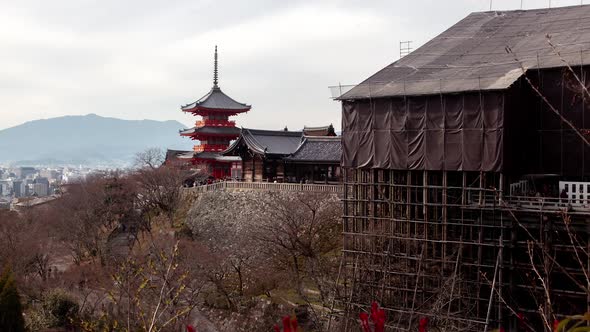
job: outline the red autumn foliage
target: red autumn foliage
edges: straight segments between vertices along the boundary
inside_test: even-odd
[[[363,312],[358,315],[361,321],[361,326],[364,332],[372,332],[370,328],[369,321],[369,316],[374,326],[373,332],[383,332],[385,324],[386,316],[384,310],[379,308],[378,302],[373,302],[371,306],[371,311],[370,315]]]
[[[290,316],[284,316],[282,319],[283,328],[282,332],[296,332],[298,328],[298,324],[296,318],[292,318],[292,320]],[[281,332],[281,331],[278,325],[274,325],[274,331],[277,332]]]
[[[429,321],[428,317],[424,317],[419,320],[419,332],[427,332],[427,328],[428,322]]]

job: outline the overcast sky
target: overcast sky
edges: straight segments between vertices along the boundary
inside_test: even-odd
[[[177,120],[188,126],[194,123],[194,118],[181,112],[178,106],[192,102],[208,92],[212,85],[213,49],[217,44],[220,52],[220,87],[235,100],[253,105],[251,112],[236,118],[239,126],[280,130],[286,125],[293,130],[308,126],[333,123],[340,128],[340,104],[331,100],[328,85],[355,84],[399,58],[399,41],[411,40],[416,48],[472,12],[489,10],[490,0],[309,0],[305,1],[259,0],[228,1],[214,0],[56,0],[20,1],[0,0],[0,129],[37,119],[69,115],[95,114],[126,119]],[[493,0],[493,10],[520,9],[521,0]],[[523,0],[524,8],[548,7],[550,0]],[[551,0],[551,6],[579,5],[581,0]]]

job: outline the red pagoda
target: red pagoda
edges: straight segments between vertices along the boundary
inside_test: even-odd
[[[195,102],[181,107],[181,111],[191,113],[196,116],[202,116],[201,120],[196,121],[195,127],[179,131],[181,136],[187,136],[194,140],[199,140],[201,144],[195,145],[191,161],[193,165],[200,165],[204,164],[208,166],[212,176],[218,179],[222,178],[241,177],[241,164],[239,158],[223,156],[219,153],[228,148],[231,141],[237,138],[241,130],[235,126],[235,121],[230,121],[228,117],[249,111],[252,106],[235,101],[224,93],[218,85],[218,57],[216,45],[214,56],[214,71],[213,86],[210,92]]]

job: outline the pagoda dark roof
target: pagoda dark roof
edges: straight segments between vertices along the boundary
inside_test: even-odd
[[[341,140],[340,137],[318,136],[305,136],[297,150],[290,156],[285,158],[286,161],[296,162],[335,163],[340,163],[342,152]]]
[[[209,135],[219,135],[236,136],[240,134],[240,129],[236,127],[222,126],[205,126],[203,127],[195,127],[188,129],[180,130],[180,134],[184,136],[191,136],[200,134]]]
[[[218,86],[214,86],[210,91],[210,92],[195,102],[181,107],[182,111],[187,111],[203,109],[212,110],[220,110],[242,112],[250,110],[251,106],[243,103],[239,103],[224,93],[222,91]]]
[[[590,63],[590,5],[530,10],[476,12],[471,14],[419,48],[376,73],[337,99],[348,100],[384,97],[422,95],[490,90],[503,90],[508,88],[520,78],[526,70],[583,65]],[[549,43],[548,34],[555,49]]]
[[[223,154],[230,154],[239,146],[245,146],[254,153],[264,155],[270,155],[285,156],[294,153],[300,145],[303,134],[301,131],[287,131],[283,130],[275,131],[242,128],[240,136]]]

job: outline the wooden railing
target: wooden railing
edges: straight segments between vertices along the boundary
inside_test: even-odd
[[[318,184],[307,184],[285,183],[246,182],[227,181],[188,188],[186,189],[192,192],[197,193],[207,192],[221,190],[255,190],[278,191],[290,191],[295,192],[299,191],[314,192],[342,193],[342,185]]]
[[[503,196],[501,199],[499,195],[487,192],[482,195],[471,194],[462,205],[465,208],[473,207],[482,208],[480,207],[514,210],[539,211],[564,211],[586,213],[590,212],[590,199],[584,200],[575,200],[550,197],[522,196]],[[308,184],[286,183],[250,182],[225,181],[188,188],[187,191],[193,193],[200,193],[223,190],[254,190],[277,191],[304,192],[318,192],[343,194],[343,186],[338,184]],[[348,194],[352,194],[351,189]]]
[[[586,199],[575,199],[551,197],[521,196],[509,196],[504,199],[505,205],[518,209],[535,210],[562,210],[567,209],[571,211],[590,211],[590,200]]]
[[[200,120],[195,122],[196,127],[210,126],[227,127],[235,127],[235,121],[223,120]]]
[[[229,144],[202,144],[194,146],[193,150],[196,152],[211,151],[216,152],[220,152],[225,150],[228,148]]]
[[[466,200],[465,205],[477,208],[481,207],[490,208],[498,208],[510,210],[539,211],[552,211],[556,212],[560,211],[577,212],[581,212],[586,213],[590,212],[590,199],[575,199],[552,197],[524,196],[505,196],[501,197],[496,194],[491,194],[488,192],[481,196],[474,193]]]

